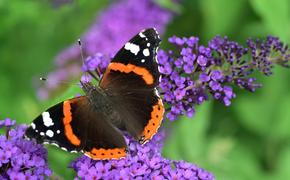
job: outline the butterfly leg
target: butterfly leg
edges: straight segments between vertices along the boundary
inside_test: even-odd
[[[87,71],[89,75],[90,75],[95,79],[98,81],[100,81],[100,75],[98,73],[96,74],[91,71]]]
[[[102,73],[101,72],[99,67],[97,67],[95,71],[99,78],[100,78]]]

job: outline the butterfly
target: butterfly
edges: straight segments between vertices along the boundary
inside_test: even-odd
[[[85,95],[66,100],[51,107],[36,118],[27,129],[25,134],[28,139],[35,139],[39,143],[45,143],[55,145],[66,151],[73,152],[81,152],[94,160],[115,159],[119,159],[125,157],[127,152],[127,147],[124,136],[125,131],[141,144],[144,144],[151,139],[158,130],[162,122],[164,113],[164,106],[156,88],[159,83],[160,74],[158,69],[157,54],[157,50],[161,40],[155,28],[149,28],[142,31],[136,35],[121,48],[112,59],[100,80],[99,85],[95,85],[91,82],[80,82]]]

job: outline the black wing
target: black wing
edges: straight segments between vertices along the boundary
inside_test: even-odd
[[[158,65],[156,59],[156,54],[160,41],[159,35],[156,30],[151,28],[151,29],[144,30],[135,36],[121,48],[121,49],[115,56],[109,65],[100,83],[100,86],[110,98],[113,101],[114,107],[122,116],[122,124],[117,126],[121,129],[127,131],[142,143],[149,141],[157,131],[163,119],[164,109],[162,102],[158,94],[156,87],[159,83],[159,79],[160,75],[158,69]]]
[[[120,131],[111,124],[102,113],[99,113],[94,110],[86,96],[82,96],[77,98],[71,99],[60,103],[50,108],[35,119],[26,131],[26,136],[29,138],[34,138],[40,143],[47,143],[56,145],[70,152],[83,152],[93,159],[117,159],[126,156],[126,144],[123,136]]]

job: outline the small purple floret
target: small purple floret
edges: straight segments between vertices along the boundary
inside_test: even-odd
[[[83,156],[77,159],[71,164],[71,168],[73,168],[77,173],[77,177],[81,178],[94,179],[161,179],[188,179],[211,180],[216,179],[211,173],[204,170],[205,169],[200,168],[193,164],[183,161],[174,161],[167,159],[162,156],[160,152],[163,145],[162,143],[164,139],[164,133],[165,132],[161,131],[153,137],[153,139],[143,146],[128,136],[126,136],[126,140],[129,148],[129,152],[126,158],[118,160],[113,160],[95,161],[85,156]]]
[[[26,129],[26,125],[19,125],[15,126],[15,121],[8,118],[0,121],[1,128],[6,127],[6,135],[0,135],[0,178],[3,179],[45,179],[45,177],[51,176],[52,173],[48,166],[47,161],[47,150],[42,146],[33,141],[27,140],[23,138]]]

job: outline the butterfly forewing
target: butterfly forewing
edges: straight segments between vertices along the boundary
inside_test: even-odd
[[[113,101],[114,107],[117,110],[123,115],[122,119],[123,123],[119,128],[126,130],[134,137],[142,142],[142,143],[152,138],[152,137],[157,131],[163,118],[164,108],[161,100],[158,95],[156,88],[158,84],[160,75],[158,70],[158,66],[156,58],[157,49],[160,41],[158,33],[155,29],[146,29],[148,30],[142,31],[125,44],[119,52],[118,52],[109,65],[100,83],[100,87],[104,89],[106,93],[110,96],[111,101]]]

